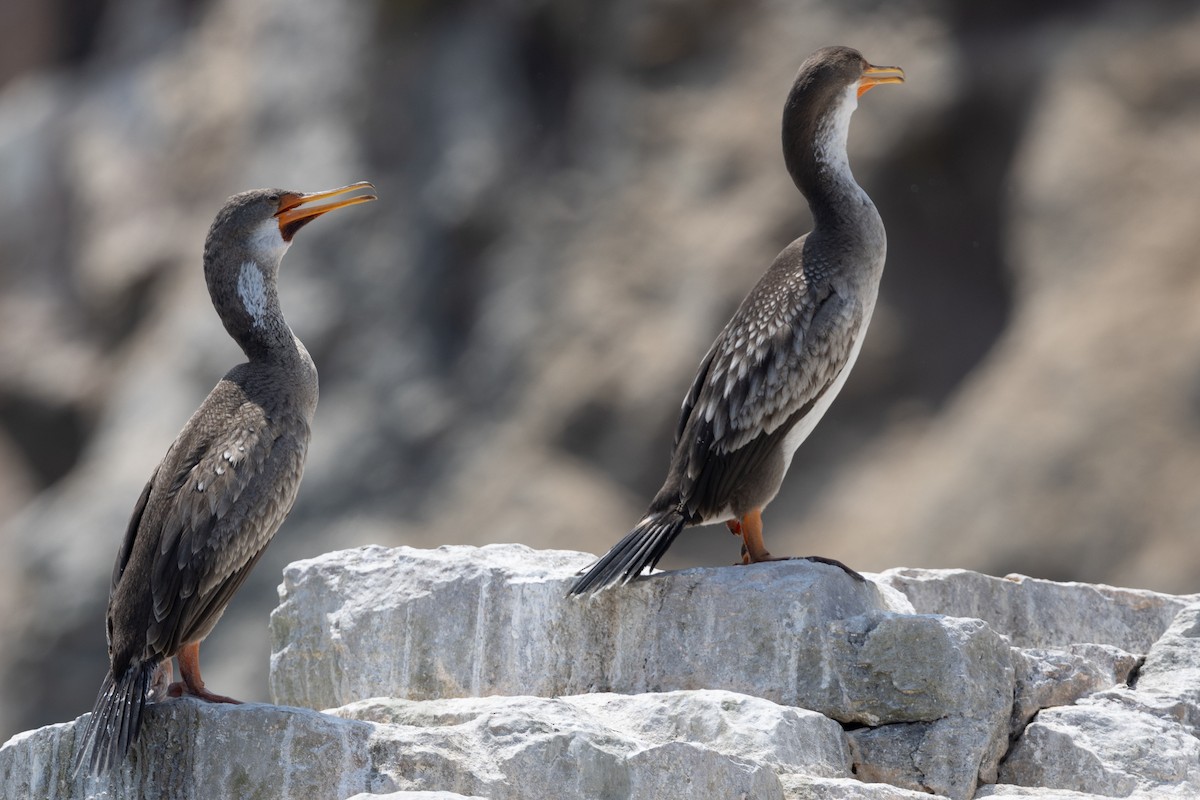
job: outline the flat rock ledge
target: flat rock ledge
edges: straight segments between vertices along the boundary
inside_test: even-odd
[[[288,566],[272,618],[271,705],[212,706],[184,698],[150,707],[141,741],[121,768],[103,779],[73,779],[68,772],[83,718],[18,735],[0,748],[0,798],[472,798],[788,798],[1045,797],[1200,797],[1200,598],[954,570],[890,570],[860,583],[835,567],[801,561],[661,573],[587,599],[564,596],[576,572],[593,560],[589,554],[494,545],[423,550],[370,547],[334,553]]]

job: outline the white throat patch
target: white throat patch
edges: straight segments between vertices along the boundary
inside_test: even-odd
[[[245,261],[241,265],[237,283],[237,291],[244,307],[253,320],[255,327],[263,328],[267,306],[267,289],[261,268],[252,261]]]
[[[850,171],[846,151],[851,116],[858,106],[858,83],[853,83],[844,90],[845,96],[837,105],[833,114],[826,118],[817,132],[815,146],[817,157],[840,176],[850,176]]]
[[[290,242],[284,240],[279,228],[278,221],[273,217],[262,222],[251,234],[247,243],[248,247],[261,263],[268,264],[277,264],[290,246]]]
[[[278,265],[291,243],[282,238],[277,219],[272,217],[259,224],[251,233],[247,241],[247,247],[258,263],[252,260],[243,262],[238,276],[237,287],[238,295],[256,327],[262,328],[265,324],[268,301],[267,290],[262,268],[259,264]]]
[[[853,83],[845,89],[844,97],[831,114],[826,117],[816,134],[815,153],[820,169],[834,179],[835,190],[865,205],[873,205],[866,193],[855,181],[848,160],[847,148],[848,134],[851,116],[858,106],[858,83]]]

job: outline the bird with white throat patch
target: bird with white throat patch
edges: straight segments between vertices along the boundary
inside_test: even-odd
[[[106,618],[110,666],[83,734],[76,739],[75,770],[101,775],[119,764],[140,736],[145,704],[181,694],[212,702],[238,702],[207,690],[199,672],[199,647],[290,511],[301,481],[318,394],[317,371],[308,351],[290,329],[280,308],[276,282],[282,258],[298,229],[325,213],[376,199],[370,183],[364,182],[312,194],[266,189],[231,196],[215,217],[204,246],[204,273],[212,302],[228,334],[238,343],[248,359],[225,374],[184,427],[151,476],[136,503],[114,566]],[[171,658],[178,660],[182,681],[173,684]]]
[[[901,68],[873,66],[851,47],[830,47],[817,51],[801,65],[783,109],[782,140],[786,168],[811,208],[814,229],[785,247],[739,307],[703,359],[682,405],[668,475],[641,522],[574,582],[570,595],[589,593],[631,580],[656,564],[685,527],[721,521],[742,538],[742,563],[782,560],[767,552],[762,535],[762,510],[776,496],[796,449],[812,431],[843,386],[860,350],[875,305],[886,254],[886,236],[878,210],[851,174],[846,148],[850,119],[860,97],[874,86],[904,82]],[[814,556],[808,560],[832,564],[861,580],[860,575],[836,561]]]

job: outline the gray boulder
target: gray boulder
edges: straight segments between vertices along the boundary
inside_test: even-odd
[[[271,690],[274,701],[323,709],[378,695],[422,699],[497,694],[551,696],[597,691],[640,692],[717,687],[823,711],[847,722],[877,723],[886,710],[856,709],[845,701],[850,683],[870,681],[871,676],[834,662],[835,649],[845,658],[857,646],[836,641],[849,635],[868,645],[874,624],[863,622],[852,632],[840,627],[846,619],[908,609],[903,599],[851,578],[837,568],[803,561],[667,573],[589,598],[566,598],[574,574],[594,557],[568,551],[536,551],[521,545],[491,545],[483,547],[454,546],[428,550],[370,547],[339,552],[292,564],[285,570],[279,605],[272,614]],[[894,690],[897,705],[912,705],[906,694]]]
[[[851,773],[850,756],[843,730],[837,723],[818,713],[780,705],[761,699],[719,690],[704,690],[632,695],[601,693],[552,698],[518,697],[489,697],[418,701],[378,698],[356,702],[329,712],[342,717],[383,725],[400,725],[436,731],[460,731],[477,727],[489,736],[517,743],[519,732],[526,748],[533,741],[551,742],[586,735],[595,741],[636,742],[642,747],[656,748],[680,742],[701,743],[705,749],[746,763],[765,765],[778,773],[833,778],[848,777]]]
[[[1146,709],[1160,709],[1153,712],[1160,716],[1181,722],[1193,736],[1200,735],[1200,603],[1188,607],[1179,613],[1164,635],[1151,647],[1137,676],[1136,694]]]
[[[876,580],[903,592],[918,613],[937,613],[981,619],[1009,638],[1013,645],[1028,648],[1052,648],[1084,643],[1111,645],[1133,653],[1145,653],[1163,634],[1180,611],[1200,596],[1179,596],[1150,591],[1073,582],[1058,582],[1012,574],[1001,578],[961,569],[923,569],[899,568],[880,573]]]
[[[1110,699],[1087,698],[1074,705],[1044,710],[1027,728],[1000,769],[1000,781],[1007,783],[1078,791],[1103,796],[1128,796],[1139,792],[1158,797],[1195,798],[1200,791],[1200,742],[1182,726],[1146,712],[1126,707]]]
[[[1015,688],[1010,737],[1016,740],[1026,725],[1041,709],[1070,704],[1083,697],[1126,683],[1141,660],[1134,655],[1109,645],[1079,644],[1063,649],[1040,648],[1030,649],[1014,648]]]
[[[384,794],[363,793],[355,795],[347,800],[486,800],[486,798],[470,797],[452,792],[432,791],[398,791]]]
[[[219,706],[184,699],[150,706],[142,738],[126,762],[106,778],[72,778],[75,743],[86,718],[17,735],[0,748],[0,797],[107,798],[395,798],[399,800],[749,797],[773,800],[913,800],[918,797],[1185,798],[1200,796],[1200,691],[1200,605],[1183,598],[1096,586],[998,579],[961,572],[893,571],[877,581],[857,582],[836,568],[805,562],[664,572],[592,598],[565,598],[572,576],[592,558],[586,554],[495,545],[431,550],[366,548],[335,553],[289,566],[273,621],[272,684],[280,701],[330,706],[329,711],[265,705]],[[976,608],[1038,646],[1015,646],[988,621],[956,615]],[[1118,647],[1152,639],[1143,654]]]
[[[591,598],[565,598],[574,575],[592,556],[558,551],[534,551],[518,544],[431,550],[362,548],[293,564],[285,572],[280,605],[273,614],[272,690],[276,701],[323,708],[378,695],[416,699],[502,694],[551,697],[597,691],[631,694],[704,688],[724,689],[810,709],[854,727],[855,770],[908,788],[969,798],[980,778],[992,782],[1008,741],[1007,722],[1012,710],[1013,673],[1009,644],[980,620],[909,614],[907,602],[873,583],[854,581],[838,568],[802,561],[664,573]]]
[[[143,800],[199,800],[216,797],[239,798],[301,796],[315,800],[339,798],[378,788],[395,788],[375,776],[369,757],[373,726],[308,710],[252,704],[234,706],[206,704],[188,699],[148,706],[141,737],[122,766],[103,778],[71,776],[76,743],[83,733],[86,715],[74,722],[52,725],[12,738],[0,748],[0,796],[7,798],[139,798]]]
[[[1100,691],[1074,705],[1044,710],[1026,729],[1007,759],[1000,778],[1008,783],[1072,789],[1106,795],[1126,795],[1143,792],[1163,797],[1194,797],[1200,793],[1200,742],[1196,737],[1200,709],[1200,604],[1191,605],[1180,612],[1160,639],[1151,648],[1131,685]]]
[[[106,778],[72,778],[70,771],[76,740],[87,718],[22,734],[0,748],[0,793],[3,797],[114,798],[345,798],[363,793],[398,792],[397,798],[481,796],[498,800],[584,800],[597,797],[695,798],[736,796],[785,799],[784,779],[797,788],[851,781],[848,749],[840,725],[821,715],[727,692],[703,691],[639,696],[593,695],[570,698],[464,698],[438,701],[368,700],[323,714],[310,710],[258,705],[222,706],[181,699],[151,706],[142,738],[124,765]],[[856,796],[883,799],[905,796],[880,791]]]

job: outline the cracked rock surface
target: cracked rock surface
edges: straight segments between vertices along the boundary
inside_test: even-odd
[[[1198,598],[944,570],[894,570],[858,583],[836,568],[803,561],[661,573],[594,597],[567,599],[566,589],[591,555],[512,545],[426,549],[370,547],[337,552],[288,566],[272,621],[272,687],[277,705],[216,706],[180,699],[151,707],[142,739],[123,766],[105,779],[73,780],[68,771],[81,719],[20,734],[0,748],[0,796],[198,798],[207,796],[281,798],[688,798],[699,797],[892,799],[926,797],[1195,797],[1200,791],[1200,682],[1200,604]]]

